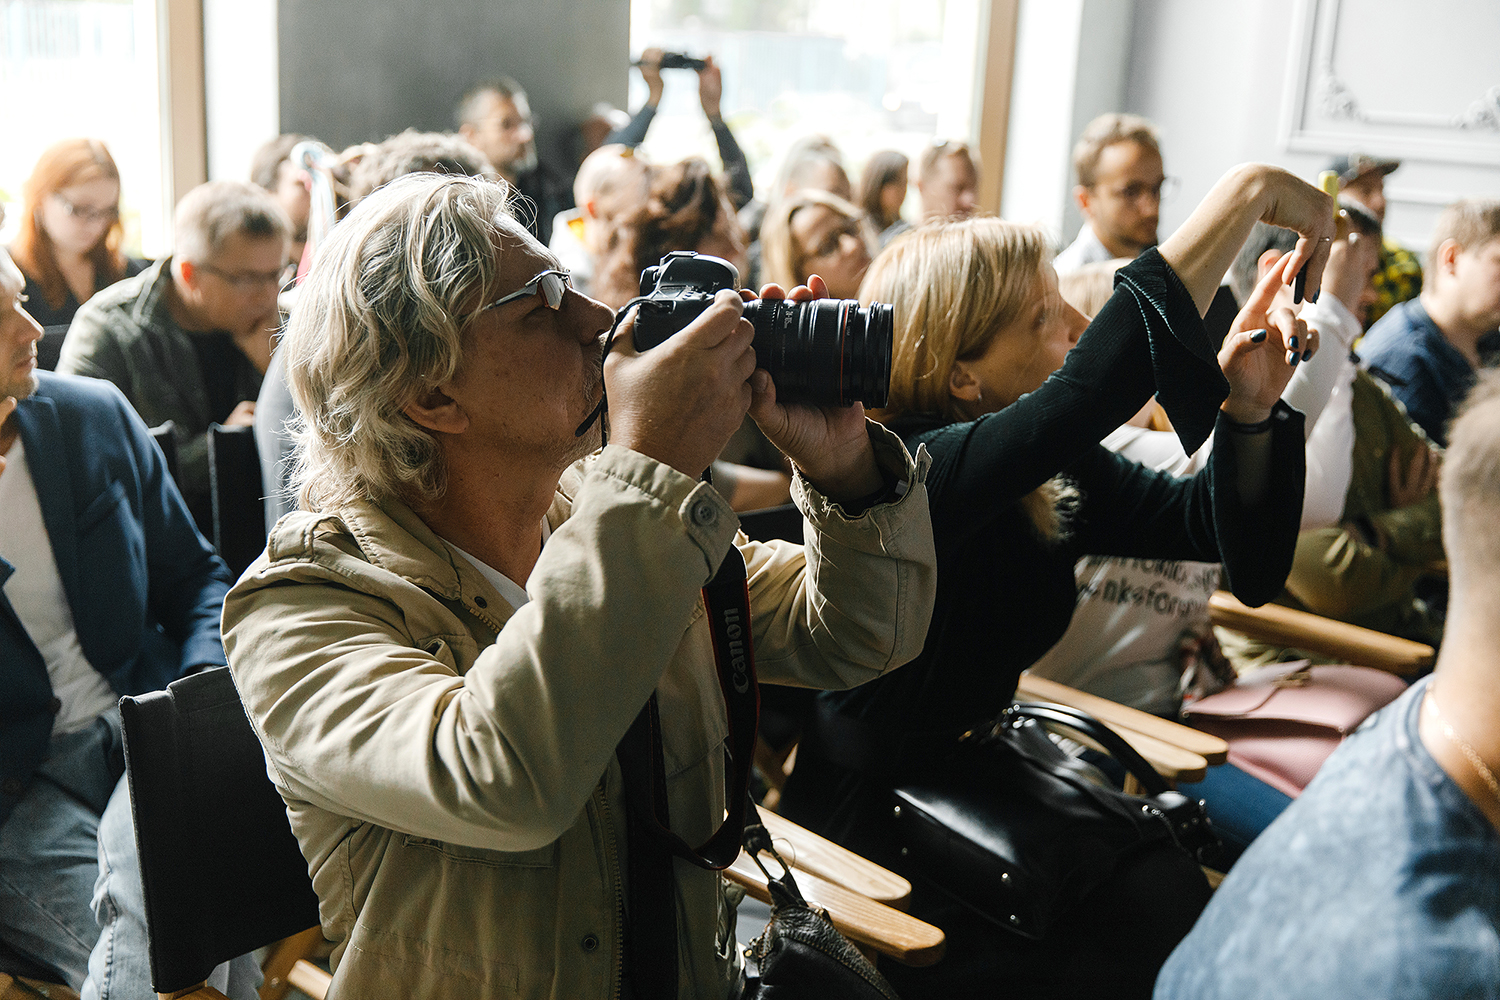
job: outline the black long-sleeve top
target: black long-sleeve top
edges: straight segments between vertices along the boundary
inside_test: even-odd
[[[914,662],[858,689],[820,694],[819,723],[805,736],[781,807],[789,817],[855,849],[889,860],[887,851],[871,839],[887,809],[891,778],[906,767],[920,767],[923,752],[998,714],[1011,701],[1020,673],[1063,635],[1077,601],[1073,565],[1084,553],[1223,562],[1229,588],[1248,604],[1262,604],[1278,595],[1291,566],[1300,515],[1305,460],[1301,413],[1278,403],[1273,422],[1269,481],[1258,503],[1245,507],[1237,491],[1236,436],[1216,409],[1228,391],[1189,293],[1153,249],[1120,272],[1115,294],[1048,382],[1005,409],[962,424],[910,419],[892,425],[912,449],[924,444],[934,459],[927,481],[938,560],[938,598],[924,650]],[[1216,443],[1206,468],[1186,480],[1149,470],[1102,447],[1096,442],[1135,413],[1153,391],[1166,408],[1190,453],[1213,431]],[[1061,540],[1041,538],[1018,501],[1060,472],[1081,494]]]

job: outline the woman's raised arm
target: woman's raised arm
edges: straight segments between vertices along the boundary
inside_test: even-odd
[[[1190,293],[1201,315],[1205,314],[1224,275],[1256,221],[1291,229],[1302,235],[1294,249],[1280,264],[1283,283],[1289,284],[1306,264],[1306,295],[1316,297],[1335,231],[1334,203],[1328,195],[1283,169],[1263,164],[1244,164],[1229,171],[1217,182],[1185,223],[1158,248],[1160,253]]]

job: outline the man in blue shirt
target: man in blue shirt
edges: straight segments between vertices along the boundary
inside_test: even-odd
[[[1226,1000],[1230,998],[1500,998],[1500,757],[1500,536],[1493,528],[1500,520],[1500,372],[1484,375],[1454,426],[1440,481],[1444,537],[1465,541],[1449,548],[1451,593],[1447,632],[1434,673],[1384,709],[1334,753],[1308,788],[1253,845],[1229,874],[1195,927],[1168,959],[1155,986],[1156,1000]]]
[[[1446,425],[1457,402],[1469,391],[1480,363],[1479,342],[1500,327],[1500,200],[1463,200],[1447,207],[1440,215],[1434,231],[1423,290],[1419,297],[1396,306],[1371,328],[1358,350],[1367,367],[1390,384],[1394,396],[1405,404],[1412,419],[1438,444],[1446,444]]]

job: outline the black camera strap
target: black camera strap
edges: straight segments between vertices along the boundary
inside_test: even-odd
[[[606,337],[601,354],[601,398],[594,408],[575,430],[575,437],[582,437],[596,421],[601,421],[601,446],[605,442],[607,434],[607,422],[602,422],[608,410],[607,396],[602,375],[602,368],[613,346],[618,328],[632,307],[636,306],[647,298],[643,296],[633,299],[617,312],[613,323]]]
[[[629,860],[629,917],[625,952],[628,972],[637,997],[677,997],[677,941],[676,892],[671,858],[680,857],[706,869],[721,870],[732,864],[740,851],[750,799],[748,789],[759,716],[759,695],[754,665],[745,564],[738,547],[732,544],[717,573],[702,592],[710,625],[719,682],[725,699],[729,732],[725,782],[727,818],[706,842],[694,848],[671,830],[658,702],[654,691],[617,748],[627,805]]]

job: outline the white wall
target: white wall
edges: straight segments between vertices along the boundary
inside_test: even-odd
[[[260,145],[280,132],[278,68],[277,0],[203,0],[204,60],[208,166],[209,179],[248,179],[251,157]]]
[[[1071,242],[1082,222],[1072,197],[1071,146],[1086,124],[1099,114],[1120,109],[1124,95],[1135,0],[1023,0],[1018,26],[1017,55],[1001,216],[1015,221],[1041,223],[1059,243]]]
[[[1184,179],[1181,193],[1162,212],[1162,233],[1177,227],[1225,168],[1247,159],[1276,163],[1312,180],[1333,155],[1355,151],[1403,158],[1403,167],[1387,179],[1387,231],[1412,247],[1424,249],[1434,217],[1443,204],[1464,196],[1500,197],[1500,118],[1486,126],[1459,128],[1452,124],[1484,99],[1487,88],[1500,86],[1500,6],[1495,0],[1428,0],[1419,7],[1399,0],[1260,0],[1254,3],[1210,4],[1192,0],[1137,0],[1124,109],[1145,115],[1163,127],[1167,171]],[[1345,83],[1359,110],[1356,117],[1329,112],[1320,84],[1329,70]],[[1301,75],[1310,78],[1299,95]]]
[[[1039,221],[1070,242],[1079,223],[1071,201],[1070,144],[1095,114],[1113,110],[1140,113],[1161,126],[1166,170],[1183,181],[1177,196],[1162,208],[1162,236],[1176,229],[1225,169],[1249,159],[1277,164],[1312,180],[1333,155],[1357,151],[1403,158],[1403,167],[1387,180],[1389,232],[1421,250],[1440,206],[1465,195],[1500,198],[1500,0],[1428,0],[1417,10],[1408,0],[1259,0],[1231,3],[1200,0],[1023,0],[1002,214],[1017,221]],[[1341,109],[1330,97],[1329,79],[1338,81],[1353,104]]]

